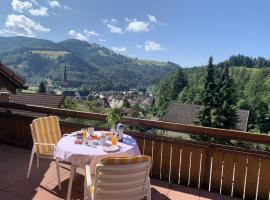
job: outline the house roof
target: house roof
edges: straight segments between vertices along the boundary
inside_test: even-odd
[[[10,96],[10,100],[8,101],[20,104],[24,104],[41,106],[57,108],[61,105],[64,99],[64,96],[62,95],[49,94],[41,93],[19,93],[15,94],[11,94]],[[12,110],[13,113],[26,115],[35,116],[40,116],[40,114],[32,112],[15,110]]]
[[[7,89],[8,90],[13,93],[17,92],[16,91],[16,89],[23,89],[25,88],[24,83],[25,85],[25,81],[18,76],[11,70],[5,66],[5,65],[0,62],[0,86]]]
[[[183,124],[192,125],[193,125],[195,120],[196,120],[198,111],[199,111],[200,107],[199,105],[191,104],[187,104],[173,103],[168,107],[167,111],[162,120],[165,121]],[[248,122],[249,112],[250,111],[246,110],[238,109],[240,110],[236,110],[237,121],[235,129],[236,130],[242,131],[246,131]]]

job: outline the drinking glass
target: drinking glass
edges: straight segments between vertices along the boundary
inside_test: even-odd
[[[106,137],[105,133],[101,133],[100,140],[100,144],[103,145],[106,143]]]
[[[86,128],[82,128],[81,130],[82,132],[82,136],[85,141],[87,134],[87,129]]]
[[[94,132],[94,127],[89,127],[88,130],[88,134],[89,136],[93,136]]]
[[[117,139],[116,135],[113,135],[111,142],[112,145],[117,145]]]

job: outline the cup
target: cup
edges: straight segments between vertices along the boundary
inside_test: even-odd
[[[113,145],[117,145],[117,139],[116,135],[113,135],[112,137],[111,144]]]
[[[81,129],[82,133],[82,137],[85,141],[87,134],[87,129],[85,128],[83,128]]]
[[[94,132],[93,131],[92,137],[93,139],[97,139],[97,134]]]
[[[89,127],[88,130],[88,135],[92,137],[94,133],[94,127]]]
[[[106,134],[102,132],[100,136],[100,144],[103,146],[106,142]]]

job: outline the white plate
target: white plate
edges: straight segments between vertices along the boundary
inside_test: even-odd
[[[118,150],[119,150],[119,146],[115,145],[111,145],[107,144],[103,146],[103,150],[107,152],[114,152]]]
[[[76,135],[83,133],[80,131],[75,131],[77,132],[73,132],[68,134],[64,134],[64,136],[78,136]]]
[[[91,140],[87,142],[89,143],[87,144],[97,146],[100,144],[99,140]]]

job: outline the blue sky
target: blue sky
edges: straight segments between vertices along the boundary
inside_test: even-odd
[[[213,56],[215,62],[223,61],[233,54],[242,54],[255,57],[262,56],[269,58],[270,50],[270,0],[264,0],[150,0],[60,0],[0,0],[0,36],[7,36],[22,35],[52,40],[57,42],[70,38],[75,38],[99,44],[125,55],[139,58],[175,62],[184,67],[206,64],[209,56]]]

